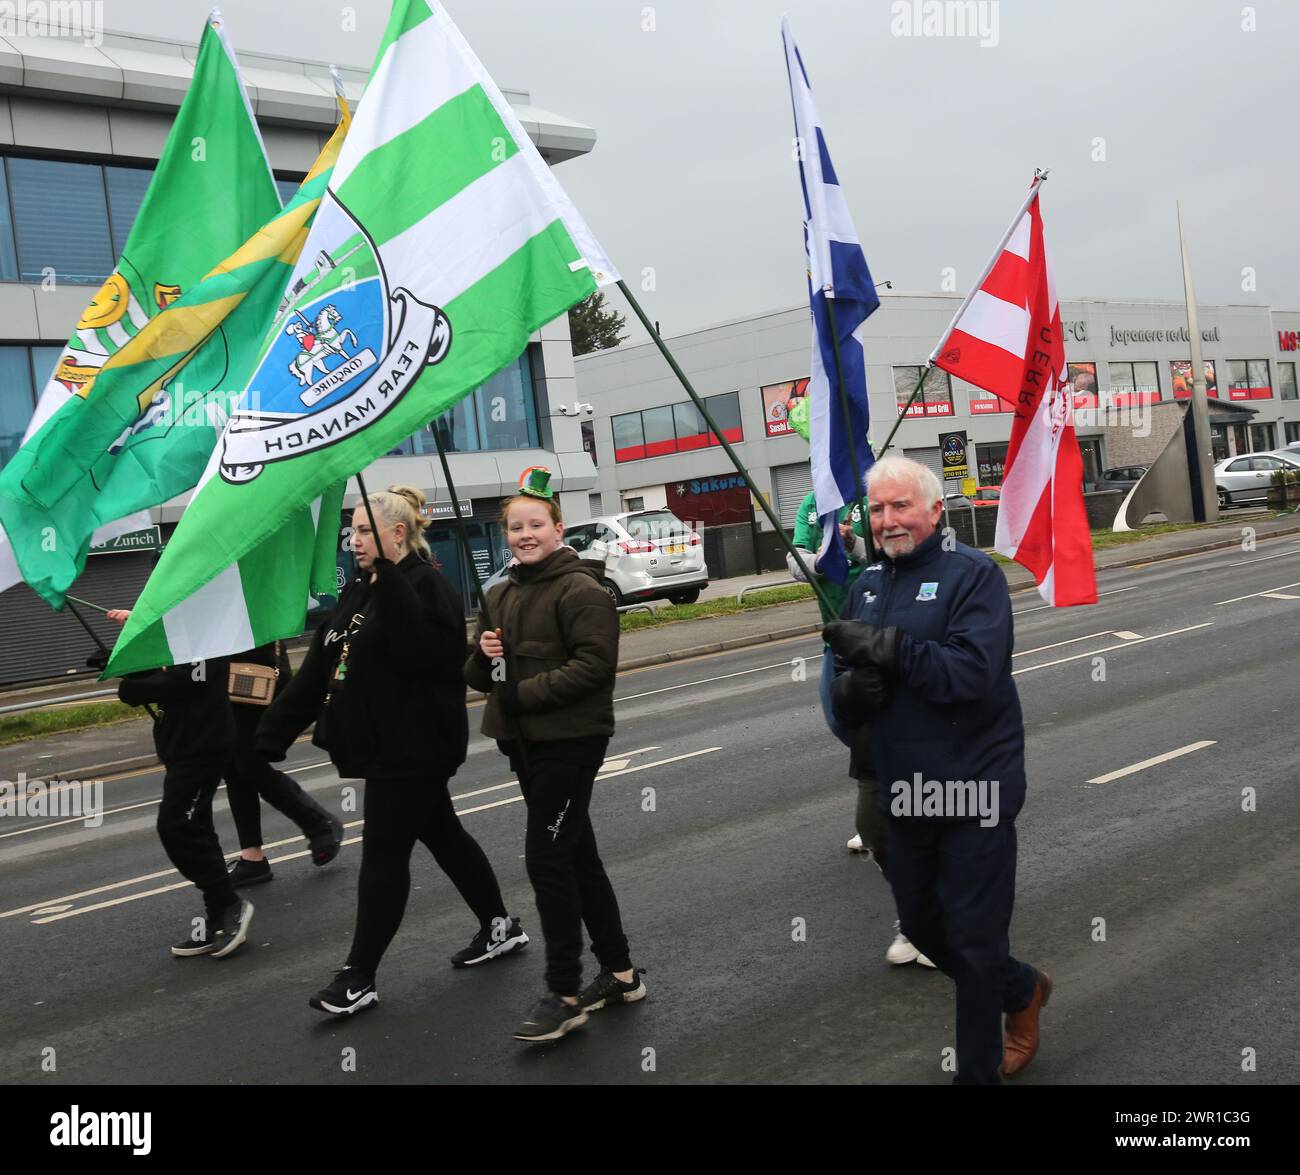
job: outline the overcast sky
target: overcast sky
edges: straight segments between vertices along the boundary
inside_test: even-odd
[[[1042,207],[1060,297],[1182,298],[1174,200],[1181,198],[1199,302],[1268,304],[1300,310],[1300,155],[1295,148],[1300,65],[1300,4],[1288,0],[1003,0],[978,6],[996,10],[996,36],[898,36],[899,11],[926,7],[878,0],[448,0],[447,7],[500,86],[530,90],[535,104],[593,126],[599,139],[591,155],[557,166],[558,175],[634,290],[651,267],[657,288],[640,299],[667,335],[799,304],[806,299],[797,173],[791,158],[791,113],[779,31],[782,12],[788,13],[814,89],[829,146],[875,278],[907,291],[936,291],[951,266],[961,293],[976,279],[1038,166],[1051,167]],[[344,31],[345,8],[333,0],[223,0],[236,47],[369,68],[389,8],[385,0],[355,0],[356,30]],[[110,29],[196,40],[209,0],[107,0],[104,20]],[[1254,269],[1256,289],[1243,289],[1245,267]]]

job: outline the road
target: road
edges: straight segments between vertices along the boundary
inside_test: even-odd
[[[52,817],[0,821],[0,948],[7,994],[0,1012],[0,1081],[91,1083],[594,1082],[598,1083],[837,1082],[947,1084],[943,1052],[953,1041],[952,984],[939,973],[884,964],[893,915],[886,887],[872,864],[846,852],[855,799],[844,750],[823,731],[816,700],[820,642],[803,638],[620,675],[616,695],[619,727],[592,802],[597,833],[650,994],[642,1005],[604,1010],[556,1047],[522,1047],[509,1032],[541,990],[541,945],[485,968],[456,973],[445,960],[475,929],[451,886],[418,845],[407,918],[379,973],[380,1007],[350,1020],[324,1019],[305,1003],[344,960],[354,912],[359,817],[345,811],[350,841],[335,864],[317,871],[278,814],[264,815],[276,881],[246,892],[258,907],[248,944],[227,960],[171,958],[166,949],[199,910],[196,894],[168,869],[151,826],[160,778],[151,770],[105,781],[103,827]],[[1189,1082],[1264,1085],[1300,1080],[1295,911],[1300,908],[1295,682],[1300,622],[1300,540],[1286,539],[1101,574],[1097,607],[1055,611],[1029,593],[1016,594],[1016,672],[1028,728],[1029,798],[1019,820],[1020,866],[1012,950],[1055,974],[1056,991],[1043,1019],[1043,1049],[1020,1084]],[[452,782],[458,809],[495,864],[510,908],[538,927],[521,855],[524,811],[504,758],[475,734],[469,761]],[[339,811],[344,787],[317,749],[301,742],[292,753],[295,774],[318,799]],[[236,843],[223,796],[216,807],[224,844]]]

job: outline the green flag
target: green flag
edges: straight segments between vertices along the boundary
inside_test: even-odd
[[[319,498],[448,408],[523,352],[533,332],[618,275],[493,82],[442,8],[435,0],[396,0],[374,70],[280,313],[266,333],[248,394],[233,415],[194,497],[120,638],[107,672],[113,674],[233,652],[302,631],[308,559],[338,523]]]
[[[155,475],[194,465],[193,449],[205,431],[209,453],[220,428],[150,430],[174,413],[178,373],[199,340],[182,349],[175,325],[187,317],[177,314],[163,331],[158,318],[193,291],[223,258],[227,258],[280,211],[280,200],[233,52],[215,16],[206,24],[189,90],[179,110],[117,266],[83,313],[37,409],[47,417],[0,474],[0,516],[23,578],[56,609],[83,566],[93,531],[98,527],[192,487],[207,457],[205,453],[185,485],[152,485]],[[190,388],[208,390],[221,386],[221,365],[212,354],[205,369],[184,373]],[[172,361],[141,381],[141,362],[156,360],[160,342],[175,349]],[[193,403],[190,421],[197,422],[206,411]],[[231,274],[232,286],[251,277]]]

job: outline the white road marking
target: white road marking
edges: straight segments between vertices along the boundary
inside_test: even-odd
[[[1289,601],[1300,599],[1300,596],[1277,592],[1265,593],[1263,598],[1275,599]]]
[[[1201,740],[1171,751],[1116,770],[1088,780],[1088,784],[1104,784],[1211,746],[1216,745],[1216,740]]]
[[[1126,631],[1114,631],[1112,635],[1125,640],[1141,640],[1140,634],[1124,630]]]
[[[1264,596],[1290,588],[1300,587],[1300,582],[1296,582],[1283,585],[1227,600],[1216,602],[1213,606],[1220,606],[1242,601],[1253,598]]]
[[[775,664],[762,666],[706,679],[699,680],[622,697],[617,697],[613,700],[618,703],[642,698],[698,685],[708,684],[737,677],[779,668],[790,668],[791,660]],[[812,654],[802,659],[809,661],[819,659],[823,653]]]
[[[1241,566],[1284,557],[1300,554],[1300,551],[1286,551],[1277,554],[1254,558],[1235,562],[1228,565],[1232,567]]]
[[[632,756],[660,749],[657,745],[621,753],[617,759],[606,759],[602,765],[601,772],[619,770],[625,767]],[[517,779],[513,779],[505,783],[482,788],[452,796],[453,801],[466,799],[519,785]],[[599,773],[596,779],[603,778]]]
[[[598,782],[641,771],[651,768],[701,756],[721,750],[721,747],[712,747],[653,762],[611,772],[596,777]],[[461,816],[522,801],[524,797],[521,795],[470,808],[457,810],[457,815]]]
[[[1014,676],[1045,668],[1050,667],[1120,649],[1130,648],[1139,643],[1144,643],[1212,626],[1213,621],[1127,642],[1118,645],[1108,646],[1038,665],[1024,667],[1013,671]]]
[[[178,876],[176,869],[168,869],[52,899],[47,899],[0,913],[0,919],[23,914],[48,915],[33,918],[32,924],[41,925],[184,888],[193,884],[184,880],[137,893],[121,896],[76,909],[69,909],[68,905],[80,899],[171,876]],[[621,753],[619,757],[605,762],[597,782],[718,751],[721,747],[713,747],[631,767],[622,766],[631,756],[659,749],[655,747],[647,747]],[[505,800],[460,810],[457,814],[462,815],[523,800],[522,795]],[[267,858],[272,865],[310,856],[310,849]],[[517,785],[517,780],[453,797],[457,799]],[[302,837],[297,836],[264,845],[264,850],[300,842]],[[343,840],[343,846],[361,843],[361,836]],[[364,822],[358,820],[345,823],[345,829],[361,827]],[[226,860],[233,861],[237,854],[226,854]]]
[[[1016,616],[1056,607],[1053,605],[1045,604],[1036,607],[1013,611],[1012,615]],[[1098,593],[1099,599],[1104,596],[1137,590],[1137,585],[1119,589],[1113,589],[1103,592]]]
[[[1060,647],[1070,644],[1112,635],[1128,638],[1130,634],[1118,633],[1106,630],[1096,633],[1082,636],[1014,653],[1012,658],[1019,657]]]

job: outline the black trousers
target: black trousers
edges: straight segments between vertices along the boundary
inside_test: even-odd
[[[525,860],[536,901],[546,948],[545,981],[549,990],[561,996],[576,996],[580,991],[583,924],[591,937],[591,950],[604,970],[625,971],[632,967],[616,896],[600,858],[589,812],[594,781],[608,745],[608,737],[526,743],[526,766],[517,743],[500,743],[519,779],[527,808]]]
[[[348,963],[373,975],[401,923],[410,888],[410,857],[417,839],[426,846],[485,929],[507,914],[495,873],[481,847],[461,824],[453,808],[447,776],[366,780],[363,808],[364,823],[356,925]]]
[[[212,801],[222,777],[223,765],[220,759],[175,762],[166,767],[156,827],[165,852],[178,871],[201,890],[208,916],[213,916],[239,900],[229,881],[223,853],[212,820]]]
[[[886,874],[888,859],[888,831],[885,814],[880,805],[880,783],[874,772],[860,770],[857,778],[858,786],[858,797],[855,821],[855,829],[866,848],[870,849],[872,857],[881,872]]]
[[[330,819],[328,811],[310,797],[294,779],[276,768],[253,749],[257,725],[265,711],[263,707],[237,703],[231,707],[235,713],[237,737],[235,749],[226,776],[228,801],[235,824],[241,850],[263,844],[259,802],[264,801],[287,817],[307,836],[328,830]]]
[[[904,935],[956,983],[957,1084],[999,1084],[998,1069],[1003,1057],[1003,1013],[1024,1010],[1033,995],[1035,980],[1034,969],[1010,956],[1009,929],[1014,901],[1017,843],[1014,821],[983,828],[976,820],[949,823],[894,817],[887,817],[890,861],[887,875],[894,892]]]

